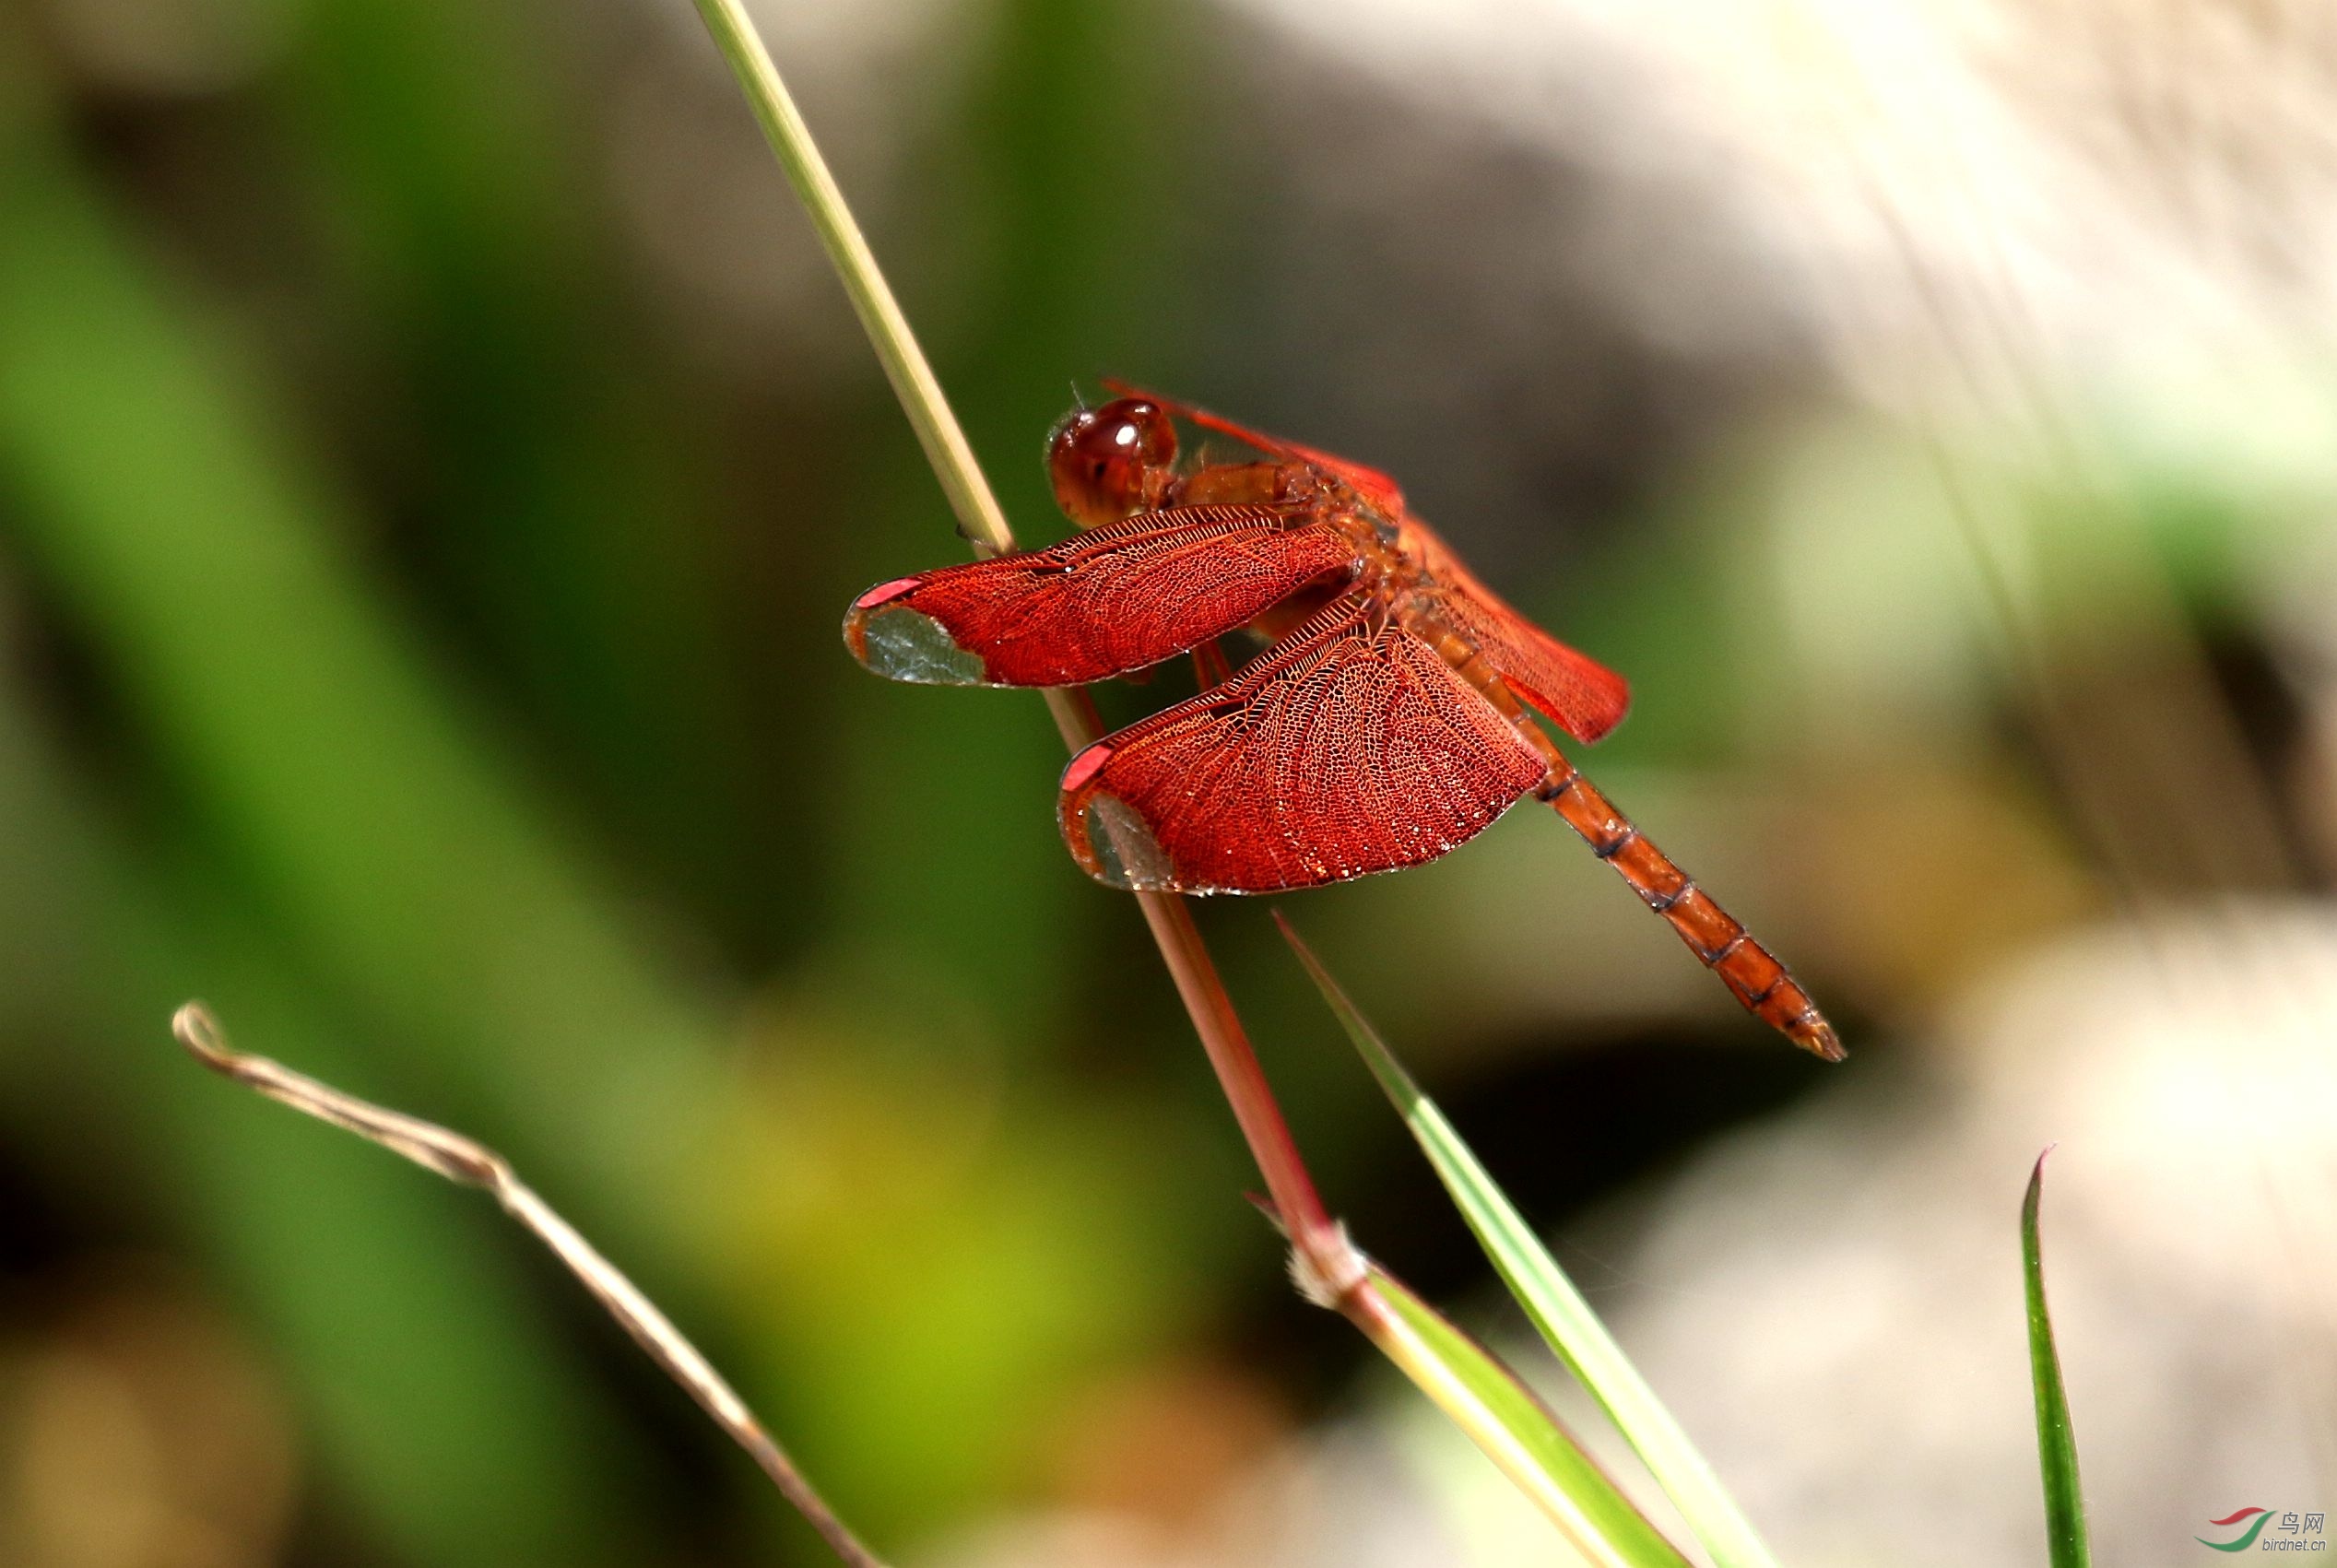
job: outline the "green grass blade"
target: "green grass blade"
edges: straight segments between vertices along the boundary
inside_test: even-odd
[[[2050,1146],[2038,1157],[2024,1198],[2021,1224],[2028,1336],[2048,1533],[2048,1559],[2054,1568],[2085,1568],[2090,1562],[2090,1550],[2072,1425],[2045,1292],[2039,1232],[2042,1173]]]
[[[1588,1562],[1627,1568],[1685,1568],[1685,1561],[1512,1371],[1375,1263],[1370,1275],[1387,1316],[1364,1329],[1467,1432],[1525,1494],[1546,1513]]]
[[[1700,1453],[1611,1336],[1529,1226],[1434,1103],[1422,1092],[1376,1032],[1278,912],[1284,936],[1409,1127],[1505,1284],[1561,1360],[1606,1410],[1719,1568],[1776,1568],[1775,1560]]]

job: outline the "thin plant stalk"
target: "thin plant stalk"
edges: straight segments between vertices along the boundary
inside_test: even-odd
[[[1466,1426],[1482,1408],[1510,1414],[1500,1425],[1498,1444],[1480,1444],[1512,1483],[1542,1509],[1587,1564],[1687,1568],[1686,1558],[1658,1529],[1516,1374],[1375,1262],[1370,1266],[1372,1291],[1358,1293],[1359,1313],[1350,1315],[1383,1354],[1400,1364],[1423,1363],[1437,1373],[1419,1385],[1448,1416]]]
[[[1721,1568],[1776,1568],[1776,1561],[1703,1456],[1496,1183],[1286,917],[1274,913],[1281,933],[1410,1131],[1512,1294],[1575,1378],[1594,1397]]]
[[[437,1125],[377,1105],[266,1058],[232,1050],[214,1016],[199,1003],[188,1002],[174,1016],[171,1028],[178,1041],[203,1067],[303,1114],[361,1137],[455,1183],[483,1189],[556,1256],[649,1356],[748,1454],[849,1568],[885,1568],[881,1559],[857,1539],[797,1468],[726,1379],[654,1303],[581,1234],[518,1178],[505,1159],[493,1149]]]
[[[1689,1568],[1685,1557],[1515,1371],[1481,1343],[1449,1321],[1380,1263],[1358,1253],[1366,1277],[1336,1305],[1345,1317],[1457,1424],[1574,1547],[1577,1559],[1597,1568]],[[1321,1303],[1292,1252],[1293,1279],[1301,1292]],[[1277,1231],[1283,1229],[1269,1200],[1252,1198]]]
[[[1367,1260],[1325,1207],[1221,978],[1184,902],[1172,894],[1134,894],[1259,1170],[1291,1246],[1293,1280],[1306,1297],[1348,1317],[1506,1471],[1514,1457],[1517,1429],[1454,1376],[1452,1364],[1382,1294]],[[732,69],[773,150],[805,206],[966,536],[984,553],[1002,553],[1014,548],[1012,533],[917,342],[758,32],[738,0],[693,0],[702,20]],[[1100,738],[1103,725],[1085,691],[1051,690],[1043,693],[1058,729],[1073,752]],[[1553,1509],[1544,1489],[1527,1490],[1572,1539],[1581,1539],[1582,1525],[1570,1499]],[[1591,1560],[1618,1561],[1613,1546],[1601,1541]],[[1658,1560],[1640,1550],[1619,1559],[1635,1562]]]
[[[1001,554],[1015,548],[1011,529],[864,236],[740,0],[693,0],[705,25],[733,70],[775,156],[809,214],[895,393],[963,530],[980,551]],[[1136,897],[1280,1213],[1286,1218],[1292,1246],[1321,1279],[1352,1286],[1365,1277],[1361,1262],[1319,1197],[1189,912],[1174,895],[1139,893]],[[1073,752],[1100,737],[1103,729],[1092,701],[1082,690],[1048,690],[1044,694],[1058,729]]]

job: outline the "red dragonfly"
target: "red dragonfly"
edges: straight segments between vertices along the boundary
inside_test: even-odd
[[[1544,633],[1485,587],[1415,514],[1385,474],[1113,383],[1115,401],[1071,414],[1051,434],[1047,456],[1056,500],[1081,530],[1057,545],[896,578],[856,599],[843,628],[848,647],[872,671],[903,681],[1011,687],[1069,686],[1131,673],[1190,650],[1204,674],[1201,694],[1105,737],[1073,757],[1061,776],[1060,823],[1072,855],[1093,878],[1124,890],[1257,894],[1326,884],[1430,861],[1460,845],[1526,796],[1551,805],[1756,1015],[1821,1058],[1845,1055],[1837,1035],[1790,973],[1576,771],[1528,708],[1578,742],[1597,742],[1623,718],[1629,697],[1623,678]],[[1251,448],[1257,458],[1180,466],[1174,415]],[[1268,639],[1267,651],[1230,674],[1214,640],[1245,627]]]

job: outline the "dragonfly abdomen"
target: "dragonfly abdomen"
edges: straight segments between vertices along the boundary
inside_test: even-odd
[[[1649,907],[1663,917],[1704,964],[1715,971],[1746,1008],[1803,1048],[1825,1060],[1841,1060],[1846,1053],[1837,1034],[1790,973],[1569,762],[1561,760],[1537,792],[1637,893]]]

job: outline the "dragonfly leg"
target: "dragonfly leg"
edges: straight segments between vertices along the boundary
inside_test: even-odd
[[[1217,639],[1211,638],[1198,644],[1190,651],[1199,690],[1210,690],[1233,679],[1233,668]]]
[[[1670,925],[1702,962],[1715,971],[1747,1008],[1803,1048],[1826,1060],[1841,1060],[1846,1053],[1837,1034],[1790,973],[1563,757],[1536,793]]]

